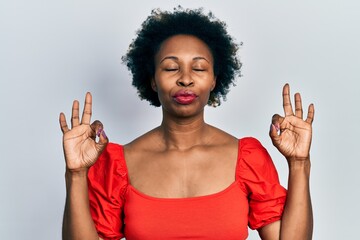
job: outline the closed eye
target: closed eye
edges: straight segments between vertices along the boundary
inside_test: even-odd
[[[197,71],[201,71],[201,72],[206,70],[204,69],[200,69],[196,68],[192,70]]]
[[[168,72],[173,71],[177,71],[179,69],[175,68],[166,68],[165,71],[170,71]]]

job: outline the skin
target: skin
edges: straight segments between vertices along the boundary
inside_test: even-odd
[[[63,135],[63,147],[66,164],[66,171],[65,175],[66,183],[66,201],[63,222],[63,239],[102,239],[99,238],[90,214],[87,181],[87,174],[89,167],[93,165],[100,154],[106,146],[108,140],[102,129],[102,125],[98,120],[90,125],[90,121],[92,112],[92,97],[90,93],[86,93],[85,104],[81,120],[79,122],[79,102],[75,100],[72,107],[71,129],[68,127],[65,115],[61,112],[59,119],[60,124]],[[96,134],[99,133],[99,139],[96,143]]]
[[[164,41],[155,57],[155,74],[151,82],[153,90],[157,92],[162,105],[163,119],[161,125],[124,146],[125,157],[131,185],[148,196],[163,198],[182,198],[209,195],[223,190],[235,181],[234,174],[237,157],[238,139],[204,122],[204,110],[211,90],[215,87],[216,79],[213,70],[213,57],[207,45],[196,37],[185,35],[176,35]],[[288,83],[283,87],[283,102],[285,116],[273,115],[270,136],[274,145],[286,158],[289,166],[288,196],[282,220],[267,225],[259,230],[260,239],[312,239],[312,213],[309,189],[310,159],[309,155],[312,132],[311,126],[314,115],[314,105],[309,106],[307,117],[304,121],[300,94],[295,94],[295,114],[292,109]],[[87,174],[89,167],[94,164],[108,142],[101,123],[97,121],[90,124],[92,101],[91,93],[87,93],[81,123],[79,119],[79,103],[74,100],[71,121],[71,130],[67,125],[64,113],[60,113],[60,125],[63,132],[63,143],[66,166],[66,182],[67,194],[63,225],[63,239],[99,239],[90,215],[87,191]],[[190,104],[181,104],[173,98],[179,91],[184,89],[197,96]],[[143,161],[145,154],[148,161]],[[96,141],[96,133],[100,137]]]
[[[174,197],[179,198],[206,195],[220,191],[230,185],[234,180],[234,171],[236,163],[237,149],[237,139],[230,135],[205,123],[204,118],[204,108],[207,104],[210,92],[215,87],[216,79],[213,70],[213,58],[206,44],[195,37],[184,35],[179,35],[168,39],[164,42],[155,58],[155,75],[152,81],[153,90],[157,91],[162,106],[163,118],[161,125],[128,144],[124,148],[131,184],[140,191],[149,195],[159,197]],[[178,104],[173,97],[178,91],[184,89],[193,93],[198,97],[190,104]],[[145,151],[146,158],[152,161],[143,161]]]

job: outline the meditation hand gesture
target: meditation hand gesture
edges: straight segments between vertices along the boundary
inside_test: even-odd
[[[66,120],[65,115],[61,112],[59,119],[61,129],[63,133],[63,146],[67,170],[74,171],[86,170],[95,163],[101,153],[104,149],[108,142],[108,138],[106,136],[100,121],[94,121],[90,126],[90,122],[92,111],[92,97],[90,93],[86,93],[85,104],[80,124],[79,119],[79,102],[75,100],[72,106],[71,129],[69,129]],[[96,142],[96,135],[100,139]]]
[[[306,120],[303,120],[303,111],[300,93],[295,93],[295,114],[294,114],[291,103],[289,86],[287,83],[283,88],[283,105],[285,117],[282,117],[277,114],[274,115],[272,119],[272,124],[270,130],[270,135],[273,145],[284,155],[288,162],[295,161],[309,160],[310,158],[309,154],[310,150],[312,135],[312,124],[314,116],[314,107],[312,103],[309,106]]]

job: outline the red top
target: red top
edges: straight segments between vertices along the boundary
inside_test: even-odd
[[[88,174],[90,207],[91,214],[100,237],[107,240],[120,239],[125,236],[127,240],[171,239],[246,239],[248,235],[247,225],[254,230],[281,218],[286,197],[286,190],[280,185],[276,169],[268,153],[258,140],[251,138],[244,138],[239,140],[238,157],[235,173],[235,181],[227,188],[217,193],[204,196],[185,198],[158,198],[149,196],[137,190],[130,184],[122,145],[109,143],[95,165],[91,167]]]

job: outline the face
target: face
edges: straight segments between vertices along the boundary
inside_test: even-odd
[[[216,81],[213,68],[213,57],[209,48],[203,41],[196,37],[189,35],[176,35],[169,38],[162,43],[155,57],[155,75],[152,84],[153,90],[157,92],[160,101],[164,110],[166,111],[183,115],[195,114],[203,111],[204,107],[208,102],[210,92],[214,89]]]

